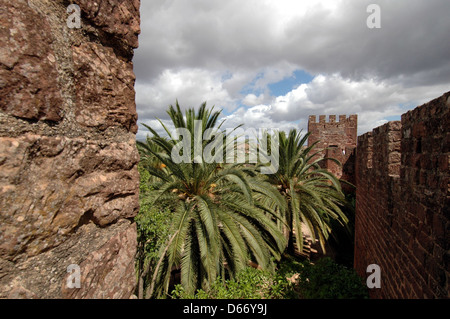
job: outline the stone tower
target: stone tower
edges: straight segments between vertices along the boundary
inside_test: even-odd
[[[339,115],[339,121],[336,121],[336,115],[330,115],[327,123],[325,115],[320,115],[317,123],[315,115],[310,115],[308,123],[308,131],[311,133],[308,139],[308,145],[318,142],[313,151],[319,151],[321,157],[335,158],[341,162],[342,167],[330,160],[323,162],[322,166],[330,171],[339,178],[350,182],[354,182],[354,153],[357,143],[357,115],[350,115],[347,119],[347,115]]]

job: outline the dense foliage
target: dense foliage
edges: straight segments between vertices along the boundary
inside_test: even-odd
[[[185,291],[181,285],[177,285],[172,293],[172,298],[183,299],[281,299],[290,298],[289,294],[293,292],[292,284],[284,278],[275,275],[271,272],[256,269],[251,267],[247,267],[238,273],[236,277],[232,279],[224,280],[218,277],[208,290],[199,289],[195,294],[190,294]]]
[[[308,261],[298,262],[291,260],[283,261],[275,273],[267,272],[249,267],[239,273],[234,279],[224,280],[218,278],[207,291],[200,289],[194,294],[187,293],[181,285],[177,285],[172,293],[172,298],[183,299],[289,299],[297,298],[302,299],[364,299],[368,298],[367,288],[354,270],[338,264],[329,258],[322,258],[315,265]]]
[[[138,294],[142,299],[144,287],[149,286],[149,275],[151,275],[159,257],[159,251],[165,244],[170,233],[169,232],[172,215],[170,211],[167,207],[153,205],[148,199],[151,189],[148,184],[150,177],[150,173],[139,164],[140,180],[140,210],[135,219],[137,226],[137,239],[138,243],[137,256],[137,271],[139,286]]]
[[[315,144],[307,146],[306,143],[310,133],[304,134],[294,129],[287,134],[283,130],[278,133],[279,152],[280,158],[278,171],[268,176],[269,182],[277,187],[286,202],[287,209],[282,217],[289,228],[288,252],[292,254],[294,250],[294,240],[301,250],[303,242],[303,231],[301,225],[305,226],[314,242],[317,236],[323,251],[331,232],[333,223],[343,225],[348,222],[347,216],[343,213],[342,208],[346,203],[345,196],[342,191],[339,180],[328,170],[321,168],[320,163],[325,160],[332,160],[317,156],[312,150]]]
[[[353,299],[368,298],[368,291],[362,280],[353,269],[346,268],[346,267],[336,263],[330,258],[321,258],[316,264],[312,264],[307,261],[303,263],[304,266],[299,273],[297,284],[300,298],[309,299]]]
[[[336,177],[320,166],[321,158],[317,158],[305,144],[308,136],[294,130],[288,133],[278,132],[263,143],[269,144],[276,140],[279,144],[279,157],[278,170],[268,175],[260,173],[264,163],[230,162],[224,159],[229,147],[237,149],[236,139],[218,132],[223,123],[217,123],[220,114],[202,104],[198,110],[190,109],[183,113],[177,101],[176,107],[170,106],[168,112],[176,132],[171,131],[160,121],[166,135],[162,136],[153,128],[146,126],[152,135],[138,144],[141,160],[139,167],[141,178],[140,192],[141,210],[137,218],[139,247],[137,261],[139,285],[138,298],[166,298],[174,284],[174,273],[179,274],[181,285],[177,286],[173,296],[180,298],[190,297],[201,298],[290,298],[294,296],[310,297],[309,293],[298,287],[309,287],[312,281],[317,282],[314,271],[306,272],[310,265],[304,264],[296,268],[297,274],[302,270],[309,280],[298,285],[286,280],[286,264],[278,264],[284,255],[294,255],[294,240],[300,249],[303,242],[302,224],[308,229],[314,240],[317,236],[323,248],[336,227],[345,228],[349,219],[345,211],[346,201]],[[198,159],[198,151],[212,145],[213,161]],[[342,288],[336,288],[343,294],[335,296],[348,296],[349,292]],[[332,272],[338,270],[327,264],[322,267]],[[202,136],[200,146],[194,139]],[[193,141],[186,149],[186,141]],[[346,275],[345,284],[351,276]],[[249,268],[249,264],[260,269]]]
[[[152,190],[147,197],[150,204],[158,206],[166,205],[172,213],[171,236],[160,253],[160,257],[155,267],[146,296],[161,296],[168,293],[172,270],[178,267],[181,271],[181,281],[185,290],[191,294],[198,288],[207,288],[219,277],[228,276],[232,277],[247,266],[249,262],[256,262],[263,270],[274,271],[273,257],[279,260],[286,245],[285,238],[276,223],[277,213],[284,208],[282,199],[277,190],[256,175],[245,173],[251,169],[243,164],[230,164],[192,160],[185,162],[175,162],[171,152],[181,141],[166,129],[167,137],[161,137],[156,131],[149,127],[153,136],[139,146],[144,160],[154,156],[161,164],[154,161],[145,168],[153,178],[148,181]],[[187,130],[194,142],[194,135],[204,136],[208,130],[215,128],[220,112],[211,112],[204,103],[197,112],[192,109],[183,114],[178,106],[169,108],[168,112],[175,127]],[[195,141],[187,151],[194,155]],[[212,135],[208,141],[215,141]]]

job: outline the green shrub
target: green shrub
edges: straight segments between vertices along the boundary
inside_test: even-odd
[[[139,281],[145,289],[149,283],[150,278],[153,274],[154,266],[157,262],[160,249],[166,244],[169,237],[169,230],[172,217],[172,213],[168,207],[155,206],[149,203],[148,194],[152,191],[147,182],[150,176],[148,172],[139,165],[140,179],[140,210],[135,219],[137,226],[137,231],[138,251],[136,257],[136,270]]]
[[[157,258],[160,247],[165,244],[169,236],[169,229],[172,215],[169,208],[153,205],[148,200],[148,194],[152,191],[147,182],[150,176],[147,170],[143,169],[141,165],[139,165],[140,181],[140,210],[135,219],[137,225],[138,241],[141,251],[141,252],[146,260]]]
[[[368,298],[368,291],[362,280],[353,269],[349,269],[341,265],[336,263],[330,258],[322,258],[314,265],[308,262],[304,262],[302,267],[299,271],[299,277],[296,285],[301,298],[308,299],[355,299]]]
[[[172,293],[172,298],[187,299],[281,299],[288,298],[293,288],[291,284],[284,278],[266,271],[259,270],[254,268],[249,267],[238,273],[235,279],[230,279],[223,281],[220,277],[213,283],[208,291],[201,289],[197,290],[196,295],[191,295],[187,294],[181,285],[177,285]]]
[[[137,238],[138,244],[136,258],[136,273],[138,281],[138,292],[137,294],[139,298],[144,298],[144,293],[150,284],[151,279],[156,265],[158,261],[159,252],[167,242],[169,235],[169,228],[171,219],[170,211],[149,205],[145,203],[141,203],[141,208],[139,214],[134,218],[137,225]]]
[[[146,259],[153,259],[158,258],[158,254],[160,247],[166,243],[169,236],[169,229],[171,218],[170,219],[171,214],[169,210],[145,204],[141,204],[141,209],[139,213],[135,218],[137,226],[138,242],[141,246]]]
[[[275,274],[255,269],[250,267],[239,273],[235,279],[223,280],[219,278],[213,283],[208,291],[200,289],[193,295],[187,294],[181,285],[177,285],[172,293],[172,298],[183,299],[304,299],[364,299],[368,298],[367,288],[354,270],[336,263],[330,258],[322,258],[315,264],[305,261],[299,262],[291,259],[283,261]]]
[[[139,164],[138,167],[138,171],[140,175],[140,198],[142,198],[146,196],[150,191],[151,190],[148,184],[148,182],[150,178],[150,173],[141,165],[143,164]]]

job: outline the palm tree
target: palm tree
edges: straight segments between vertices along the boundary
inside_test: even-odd
[[[139,164],[141,168],[149,172],[151,171],[154,173],[150,175],[149,180],[145,182],[152,183],[156,181],[155,172],[161,171],[166,167],[164,163],[162,163],[156,156],[152,155],[161,151],[161,148],[155,143],[152,140],[148,135],[145,141],[137,141],[137,148],[139,152],[140,158]],[[148,129],[150,128],[146,124],[143,123],[141,124]]]
[[[288,227],[288,242],[287,253],[294,254],[294,240],[297,244],[298,249],[302,250],[303,244],[303,237],[302,224],[308,228],[314,242],[318,236],[321,247],[325,252],[325,243],[331,232],[331,223],[334,219],[344,225],[349,221],[341,209],[345,202],[345,197],[342,192],[339,180],[330,172],[321,168],[319,164],[324,158],[315,158],[318,153],[311,152],[315,144],[308,147],[305,145],[310,133],[303,135],[293,128],[288,135],[283,131],[278,132],[279,154],[279,166],[278,171],[268,176],[270,183],[276,186],[285,199],[287,206],[283,219]]]
[[[173,159],[173,148],[180,143],[180,139],[161,122],[169,138],[161,137],[154,129],[148,127],[153,136],[148,138],[146,151],[154,156],[161,163],[165,165],[164,169],[149,169],[149,173],[156,178],[153,183],[152,202],[157,203],[166,203],[172,208],[173,216],[171,234],[166,246],[162,250],[151,281],[146,293],[147,297],[157,297],[167,293],[172,269],[181,267],[181,284],[188,293],[194,293],[197,288],[207,289],[209,284],[215,281],[218,276],[225,279],[225,275],[232,277],[251,262],[255,262],[263,269],[270,270],[274,268],[272,257],[279,260],[287,242],[276,223],[276,208],[284,209],[284,202],[278,191],[266,182],[259,180],[255,174],[246,174],[253,168],[240,164],[208,163],[197,158],[186,162],[177,163]],[[202,104],[197,113],[191,108],[183,115],[177,101],[176,107],[170,106],[168,112],[175,128],[187,129],[193,138],[199,128],[202,137],[210,129],[220,128],[224,122],[216,126],[220,113],[206,108],[206,103]],[[207,141],[202,141],[202,148],[208,143],[222,142],[226,140],[216,136]],[[264,202],[256,202],[260,198],[265,198]],[[189,149],[194,155],[194,145]]]

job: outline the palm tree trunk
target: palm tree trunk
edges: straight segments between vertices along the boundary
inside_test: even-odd
[[[292,256],[294,256],[296,254],[295,243],[295,238],[292,229],[289,231],[288,244],[287,249],[287,253]]]
[[[146,297],[144,298],[149,299],[151,298],[153,294],[154,288],[156,282],[159,269],[160,266],[172,242],[178,233],[179,231],[178,229],[172,236],[169,241],[166,247],[157,264],[155,269],[154,274],[152,279],[151,284],[147,290]]]
[[[290,227],[286,227],[286,230],[285,235],[288,243],[286,251],[288,255],[294,256],[295,254],[295,239],[293,231],[294,227],[293,223],[292,208],[290,202],[289,202],[288,206],[287,223]]]

